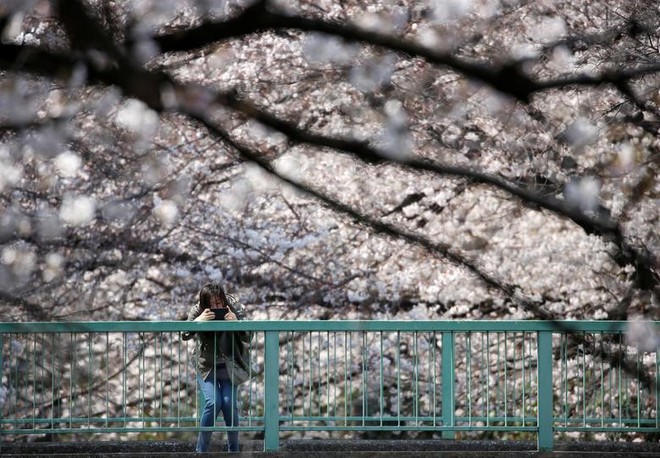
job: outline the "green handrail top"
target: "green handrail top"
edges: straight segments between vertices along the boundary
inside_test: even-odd
[[[628,325],[627,321],[569,320],[552,321],[538,320],[436,320],[411,321],[401,320],[384,321],[376,320],[319,320],[271,321],[247,320],[238,322],[222,321],[199,322],[179,321],[136,321],[56,322],[0,322],[0,333],[32,333],[37,332],[50,333],[73,332],[77,333],[92,332],[176,332],[190,331],[203,332],[230,330],[228,331],[337,331],[404,332],[425,331],[448,332],[537,332],[545,331],[560,332],[625,332]],[[649,324],[660,327],[660,321],[648,321]]]

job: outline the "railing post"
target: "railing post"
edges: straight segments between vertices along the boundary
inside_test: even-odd
[[[279,335],[278,331],[265,331],[265,353],[264,357],[265,361],[264,386],[264,452],[279,450]]]
[[[552,331],[539,331],[538,336],[538,410],[537,414],[538,434],[538,451],[552,451],[553,447],[553,382],[552,359]]]
[[[442,335],[442,408],[443,426],[454,426],[455,402],[455,366],[454,343],[454,334],[450,331],[444,331]],[[455,439],[455,431],[442,431],[442,439]]]

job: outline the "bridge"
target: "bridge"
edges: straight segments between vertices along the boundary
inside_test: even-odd
[[[0,438],[6,446],[37,440],[80,441],[90,439],[109,441],[192,441],[199,430],[238,430],[246,442],[258,443],[262,451],[286,450],[291,443],[310,444],[317,441],[338,446],[356,438],[372,442],[398,440],[443,441],[454,446],[483,441],[519,444],[522,450],[550,451],[565,448],[571,441],[655,441],[660,437],[658,378],[660,371],[660,350],[642,351],[625,341],[626,321],[244,321],[240,322],[92,322],[0,323],[0,363],[2,382],[0,389]],[[251,379],[240,388],[240,426],[228,428],[219,420],[215,426],[202,428],[197,421],[201,406],[194,370],[194,344],[181,340],[181,332],[240,331],[253,331]]]

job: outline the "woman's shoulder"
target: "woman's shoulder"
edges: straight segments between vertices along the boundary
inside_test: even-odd
[[[231,294],[226,294],[226,297],[229,302],[229,304],[233,305],[236,304],[240,304],[239,300],[238,299],[235,295]]]
[[[240,313],[244,313],[245,311],[245,307],[236,296],[231,294],[227,294],[226,296],[230,306],[234,311]]]

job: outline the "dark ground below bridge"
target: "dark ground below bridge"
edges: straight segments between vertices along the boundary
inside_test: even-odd
[[[259,441],[244,441],[240,455],[231,454],[235,456],[292,457],[299,458],[332,457],[340,458],[419,457],[535,457],[552,456],[575,457],[595,457],[603,455],[609,458],[618,457],[660,457],[660,444],[656,442],[556,442],[553,453],[536,452],[536,444],[532,442],[494,441],[410,440],[311,440],[282,440],[279,452],[263,452],[263,443]],[[86,457],[148,456],[175,456],[179,458],[198,457],[192,442],[174,441],[140,441],[112,442],[91,440],[86,442],[0,442],[0,455],[4,458],[27,456],[32,458],[43,457],[73,456]],[[222,451],[223,441],[216,439],[213,451],[206,455],[225,455]]]

